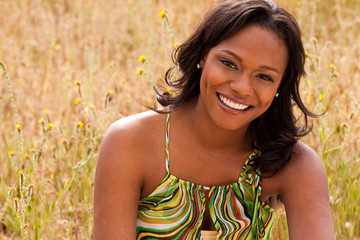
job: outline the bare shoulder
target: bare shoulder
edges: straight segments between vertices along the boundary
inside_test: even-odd
[[[280,175],[283,175],[283,177],[293,177],[297,178],[303,174],[307,175],[312,174],[319,174],[321,175],[325,174],[324,168],[322,163],[319,157],[315,151],[311,148],[305,144],[301,142],[297,142],[294,146],[292,152],[291,159],[280,172]]]
[[[151,111],[147,111],[141,113],[129,116],[116,121],[111,125],[106,134],[106,136],[110,135],[109,136],[121,139],[123,138],[127,138],[127,140],[132,140],[130,138],[136,138],[140,135],[144,135],[147,137],[153,135],[156,126],[160,125],[159,122],[160,120],[165,119],[165,115],[161,114]]]
[[[106,168],[106,172],[115,170],[118,172],[125,169],[126,173],[138,178],[133,180],[142,182],[143,172],[146,172],[146,168],[150,159],[147,156],[155,155],[154,151],[156,151],[156,143],[159,142],[160,127],[163,130],[165,116],[151,111],[145,112],[126,117],[115,122],[111,125],[102,140],[97,168]]]
[[[312,149],[303,143],[299,142],[294,145],[290,161],[279,171],[278,181],[280,190],[279,192],[283,200],[287,217],[289,230],[290,239],[334,239],[329,199],[328,184],[325,170],[320,158]]]
[[[128,155],[137,155],[147,151],[149,148],[150,143],[152,143],[159,134],[160,128],[163,129],[164,122],[165,116],[151,111],[147,111],[142,113],[136,114],[119,120],[113,123],[109,128],[103,139],[101,148],[108,148],[110,147],[115,154]]]
[[[317,187],[322,188],[327,191],[327,179],[324,167],[322,161],[314,150],[302,142],[298,142],[294,145],[290,161],[279,171],[280,192],[282,196],[286,196],[287,193],[299,189],[310,187],[309,192],[313,189]]]
[[[144,176],[147,170],[152,165],[151,156],[158,154],[156,149],[156,145],[159,140],[159,130],[160,126],[164,125],[163,120],[165,116],[150,111],[124,118],[113,123],[108,130],[102,141],[98,160],[96,168],[94,192],[94,231],[95,239],[135,239],[135,234],[137,206],[144,180]]]

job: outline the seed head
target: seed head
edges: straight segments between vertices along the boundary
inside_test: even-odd
[[[34,185],[32,184],[31,183],[28,187],[27,195],[30,199],[32,197],[33,189],[34,189]]]
[[[19,208],[18,199],[14,198],[13,201],[14,199],[14,204],[15,212],[17,212]]]
[[[24,184],[25,178],[25,177],[23,173],[21,172],[19,174],[20,176],[19,181],[20,187],[21,189]]]

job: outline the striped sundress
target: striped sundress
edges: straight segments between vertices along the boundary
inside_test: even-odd
[[[243,167],[238,181],[229,185],[208,187],[192,183],[188,181],[180,179],[170,173],[169,168],[169,137],[170,115],[168,113],[166,127],[166,175],[155,191],[148,196],[139,200],[137,215],[137,239],[202,239],[201,232],[201,226],[206,205],[205,190],[209,189],[209,196],[208,196],[210,215],[215,226],[217,233],[216,239],[227,239],[231,240],[238,239],[269,239],[271,229],[275,219],[275,210],[264,202],[260,201],[261,191],[261,173],[255,174],[252,166],[249,164],[253,159],[260,152],[256,150],[248,157]]]

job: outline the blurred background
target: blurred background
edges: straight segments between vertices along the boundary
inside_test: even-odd
[[[145,106],[153,106],[155,102],[153,84],[162,82],[165,71],[172,66],[171,53],[192,32],[203,15],[215,1],[209,0],[185,0],[181,1],[157,0],[0,0],[0,7],[0,81],[0,239],[92,239],[93,222],[92,211],[94,174],[100,142],[106,130],[113,121],[128,115],[146,110]],[[356,0],[281,0],[275,1],[295,16],[302,30],[307,56],[306,66],[307,74],[301,84],[301,94],[306,105],[316,113],[327,112],[320,118],[312,120],[313,132],[301,140],[316,150],[324,163],[328,177],[333,222],[337,239],[360,239],[360,122],[359,117],[360,79],[360,3]],[[272,239],[287,239],[287,229],[284,209],[277,212],[278,219],[272,234]]]

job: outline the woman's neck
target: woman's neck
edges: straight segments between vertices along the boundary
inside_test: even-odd
[[[174,113],[180,127],[184,131],[188,130],[194,140],[203,148],[211,152],[248,152],[253,150],[248,132],[248,126],[237,130],[229,130],[221,128],[215,124],[207,113],[197,102],[196,99],[192,101],[184,104],[176,111]]]

